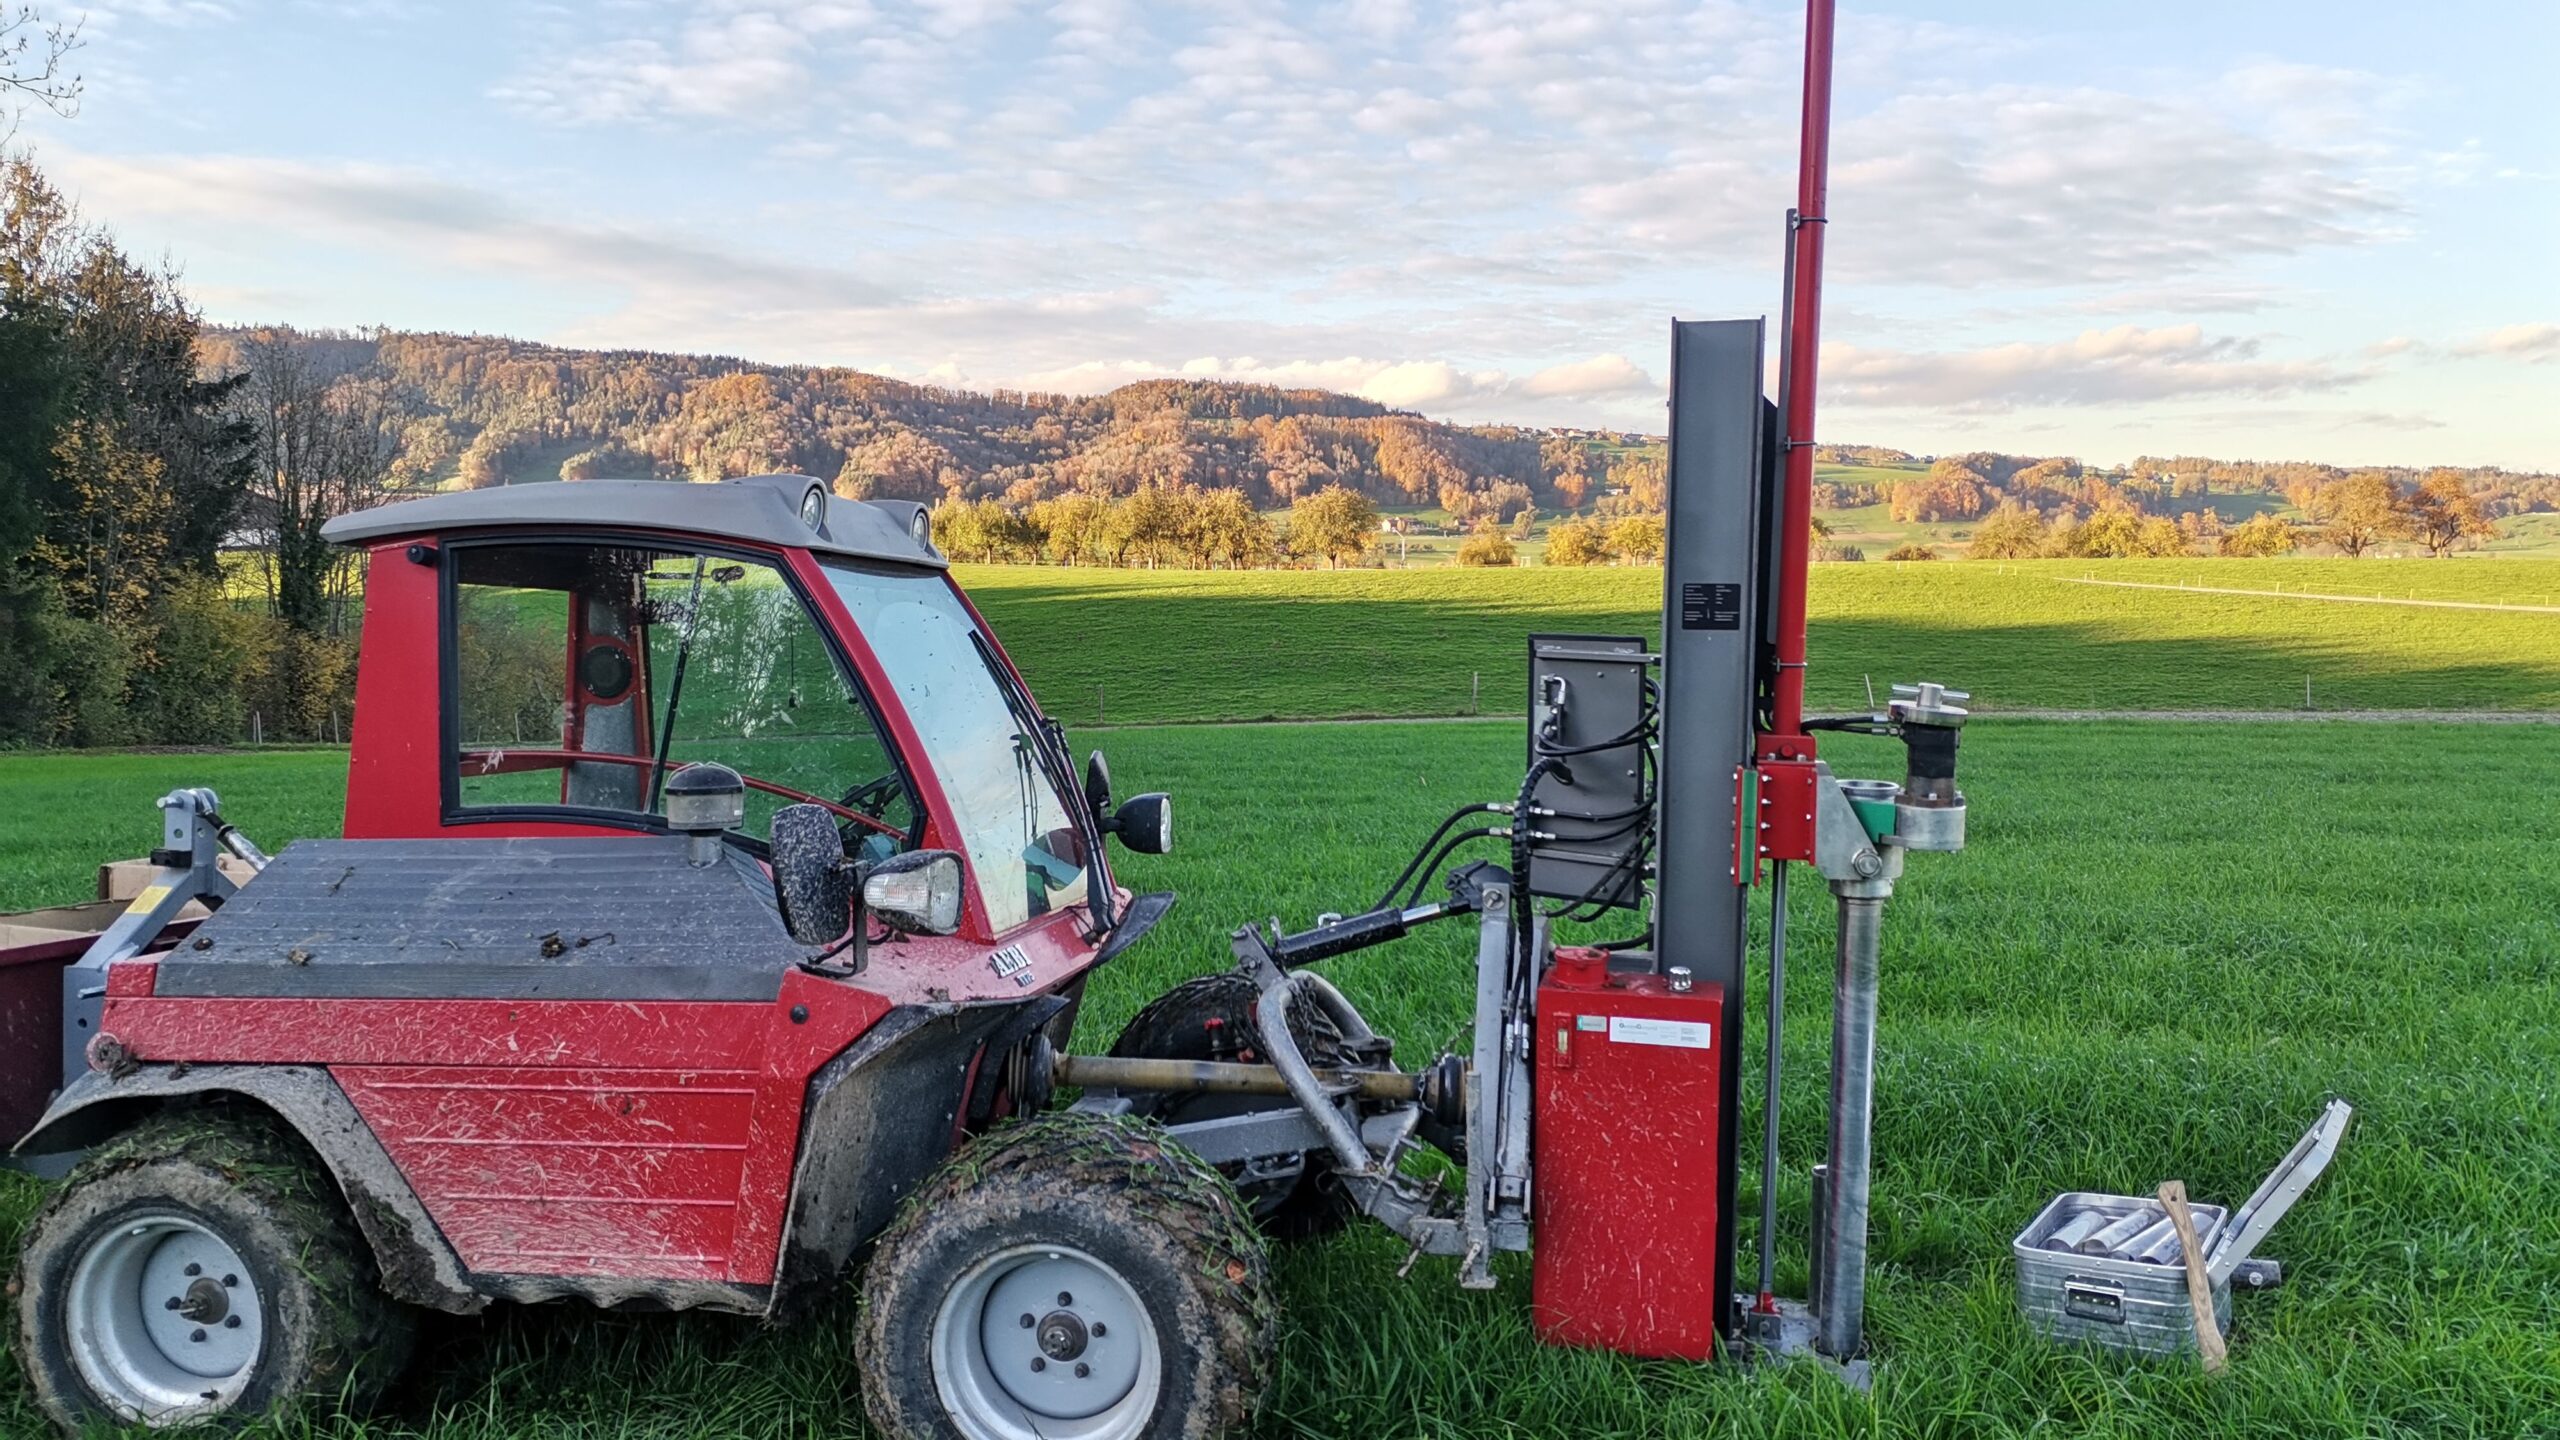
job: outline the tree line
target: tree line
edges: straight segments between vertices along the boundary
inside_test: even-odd
[[[2088,467],[2072,457],[2034,457],[1972,452],[1938,458],[1904,477],[1885,481],[1831,480],[1815,485],[1814,505],[1833,510],[1883,503],[1895,522],[1939,523],[1982,519],[1973,550],[2020,548],[2077,556],[2196,553],[2273,554],[2316,542],[2357,557],[2385,540],[2415,540],[2435,555],[2496,534],[2499,518],[2560,508],[2560,477],[2497,469],[2350,468],[2299,462],[2266,463],[2144,457],[2116,470]],[[2299,528],[2262,515],[2228,533],[2211,496],[2281,495],[2309,518]],[[1894,464],[1874,457],[1855,463]]]
[[[353,674],[346,633],[349,567],[317,534],[327,517],[369,502],[387,478],[394,447],[389,396],[368,376],[328,371],[309,349],[277,337],[239,339],[226,363],[207,364],[204,326],[169,270],[139,263],[80,217],[28,159],[0,156],[0,744],[231,743],[252,726],[284,739],[341,736]]]

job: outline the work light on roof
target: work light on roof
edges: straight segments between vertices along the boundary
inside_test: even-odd
[[[813,531],[822,530],[825,522],[826,492],[823,488],[813,485],[806,492],[799,508],[799,519]]]

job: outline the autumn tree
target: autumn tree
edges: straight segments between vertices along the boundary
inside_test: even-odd
[[[1612,522],[1607,533],[1607,549],[1618,559],[1628,564],[1651,565],[1660,563],[1665,548],[1666,536],[1664,517],[1658,514],[1624,516]]]
[[[2470,491],[2461,473],[2441,468],[2429,473],[2405,505],[2407,531],[2424,546],[2430,556],[2440,558],[2465,540],[2495,537],[2500,531]]]
[[[1044,552],[1055,564],[1070,565],[1096,563],[1101,557],[1106,517],[1105,502],[1084,492],[1071,492],[1031,506],[1030,516],[1043,535]]]
[[[1103,545],[1115,564],[1129,564],[1134,557],[1153,569],[1162,564],[1168,555],[1178,555],[1193,506],[1192,492],[1148,484],[1110,505],[1103,526]]]
[[[1267,561],[1276,550],[1269,521],[1256,510],[1242,490],[1222,487],[1199,495],[1187,520],[1185,550],[1201,566],[1213,568],[1220,564],[1238,570]]]
[[[2033,510],[2013,501],[2001,505],[1975,529],[1967,553],[1969,558],[1999,560],[2034,558],[2044,553],[2050,540],[2046,522]]]
[[[1667,462],[1664,456],[1644,454],[1629,456],[1611,464],[1608,470],[1608,482],[1611,488],[1623,492],[1637,513],[1660,512],[1667,503]]]
[[[345,598],[350,569],[347,556],[320,535],[327,520],[379,502],[390,470],[398,429],[397,418],[380,378],[359,373],[332,376],[288,335],[269,334],[245,346],[246,371],[237,402],[254,438],[259,469],[251,491],[260,508],[271,604],[290,628],[307,633],[334,628],[335,605]]]
[[[1606,563],[1609,557],[1604,529],[1598,522],[1579,518],[1560,521],[1548,528],[1543,563],[1561,566],[1588,566]]]
[[[1455,557],[1457,565],[1473,567],[1509,567],[1516,563],[1516,549],[1511,540],[1491,519],[1480,522],[1458,546]]]
[[[126,445],[111,426],[89,418],[75,418],[62,428],[52,451],[53,520],[35,542],[33,558],[49,571],[73,614],[110,623],[129,635],[144,627],[168,565],[168,525],[174,507],[160,459]]]
[[[2356,472],[2319,490],[2311,499],[2310,514],[2320,526],[2319,537],[2350,558],[2360,558],[2376,543],[2408,533],[2408,517],[2397,487],[2386,474],[2370,470]]]
[[[2290,553],[2295,547],[2294,528],[2271,512],[2262,512],[2225,531],[2218,541],[2217,553],[2231,557],[2264,558]]]
[[[1300,499],[1290,511],[1289,536],[1292,548],[1300,554],[1324,559],[1330,567],[1363,558],[1372,542],[1379,522],[1375,504],[1367,497],[1336,483]]]

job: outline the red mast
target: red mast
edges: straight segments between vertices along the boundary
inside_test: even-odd
[[[1772,729],[1761,748],[1768,758],[1807,758],[1814,750],[1802,729],[1815,418],[1832,76],[1834,0],[1808,0],[1797,204],[1791,217],[1789,319],[1783,368],[1785,450],[1776,626],[1777,673],[1772,704]]]

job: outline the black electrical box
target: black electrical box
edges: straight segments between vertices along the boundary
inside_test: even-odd
[[[1530,639],[1528,731],[1530,765],[1549,759],[1531,797],[1538,814],[1515,817],[1514,824],[1551,838],[1532,838],[1527,888],[1532,895],[1584,905],[1630,908],[1641,906],[1646,882],[1646,847],[1652,831],[1652,670],[1657,661],[1639,636],[1533,635]]]

